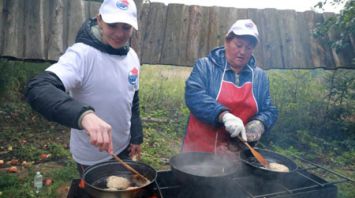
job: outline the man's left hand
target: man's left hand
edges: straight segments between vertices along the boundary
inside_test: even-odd
[[[141,145],[133,144],[131,144],[129,149],[130,153],[129,154],[130,158],[134,161],[142,159],[141,158]]]
[[[252,142],[259,141],[259,140],[264,132],[265,130],[265,128],[262,122],[258,120],[253,120],[249,122],[248,122],[245,128],[246,130],[247,141],[250,142]]]

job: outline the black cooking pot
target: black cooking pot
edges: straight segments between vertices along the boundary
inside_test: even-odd
[[[92,196],[98,198],[130,198],[143,197],[145,193],[150,191],[153,186],[157,176],[157,172],[151,167],[143,163],[131,161],[125,161],[126,163],[150,180],[150,182],[142,186],[129,190],[108,190],[106,186],[107,183],[106,180],[109,176],[117,176],[124,177],[130,180],[133,174],[116,161],[111,160],[106,162],[99,163],[89,167],[84,171],[83,178],[85,182],[85,190]]]
[[[193,185],[214,185],[230,177],[237,171],[238,165],[233,161],[225,157],[216,155],[212,153],[196,152],[189,152],[185,153],[181,153],[174,156],[170,159],[170,163],[171,169],[178,182],[182,184]]]
[[[253,148],[257,151],[267,160],[271,163],[272,162],[281,164],[285,166],[289,169],[289,172],[281,172],[273,170],[267,169],[260,164],[253,155],[251,151],[248,149],[246,149],[240,152],[240,157],[242,164],[242,168],[246,170],[246,171],[255,175],[263,177],[269,179],[275,179],[281,176],[283,176],[291,173],[297,170],[298,166],[297,167],[296,163],[284,156],[274,152],[266,150],[255,148]]]

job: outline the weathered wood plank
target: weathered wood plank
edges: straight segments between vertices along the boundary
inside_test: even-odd
[[[298,31],[299,37],[300,49],[302,53],[300,54],[299,58],[303,61],[299,63],[303,64],[299,67],[305,68],[309,68],[312,67],[312,55],[310,45],[312,34],[312,30],[307,27],[309,27],[308,24],[307,20],[308,20],[307,16],[299,12],[297,12],[297,21]]]
[[[3,49],[2,56],[9,56],[23,58],[24,56],[24,31],[24,10],[25,0],[19,1],[6,1],[6,7],[4,7],[5,11],[6,11],[3,25],[4,29],[3,40],[4,38],[3,45]]]
[[[5,17],[1,17],[0,20],[0,54],[2,54],[3,48],[3,40],[4,42],[3,33],[5,28],[3,24],[4,24],[4,21]],[[4,10],[4,5],[6,0],[0,0],[0,16],[5,16],[6,12],[5,8]]]
[[[43,29],[44,43],[43,45],[44,49],[44,53],[45,59],[48,59],[49,43],[50,40],[52,36],[52,30],[53,20],[50,20],[53,18],[54,14],[55,6],[56,6],[56,2],[52,1],[44,0],[42,2],[42,8],[41,6],[43,17]]]
[[[186,66],[189,63],[193,63],[196,61],[196,57],[200,57],[200,56],[199,52],[206,51],[207,49],[206,40],[207,42],[207,36],[204,34],[207,29],[207,27],[209,27],[204,24],[204,17],[208,16],[208,10],[206,7],[196,6],[190,6],[188,10],[189,11],[189,15],[187,41],[187,53],[185,62]]]
[[[208,49],[210,50],[218,46],[220,46],[220,43],[218,38],[220,33],[219,34],[218,21],[219,13],[221,8],[217,7],[210,7],[209,10],[209,18],[208,23],[209,21],[208,41]]]
[[[265,9],[265,13],[264,11],[265,16],[261,23],[266,25],[264,29],[260,27],[259,31],[261,35],[261,41],[260,43],[263,50],[264,61],[263,66],[264,64],[267,68],[271,68],[276,66],[278,67],[282,67],[283,65],[283,48],[282,50],[280,31],[276,31],[274,30],[279,30],[281,28],[279,22],[279,17],[277,13],[277,10],[273,9]]]
[[[316,67],[320,67],[322,63],[324,55],[324,51],[322,46],[313,35],[308,38],[309,40],[309,44],[306,46],[309,46],[311,58],[311,65]],[[307,29],[308,31],[312,31],[316,23],[324,21],[323,20],[323,19],[320,15],[316,15],[314,12],[308,11],[304,13],[306,21]]]
[[[89,2],[89,9],[88,16],[86,18],[90,17],[94,17],[99,13],[99,9],[101,4],[97,2]]]
[[[218,46],[223,46],[224,44],[226,34],[228,31],[230,27],[235,21],[235,19],[231,18],[230,15],[231,9],[224,7],[216,7],[218,10],[217,14],[218,12],[217,28],[218,34],[217,36]]]
[[[295,25],[293,24],[296,24],[296,12],[293,10],[282,10],[280,11],[279,12],[279,16],[280,20],[279,21],[280,32],[281,42],[280,41],[281,49],[282,53],[283,51],[282,62],[282,68],[290,68],[295,67],[295,68],[299,66],[300,62],[299,62],[295,60],[298,55],[298,51],[297,53],[295,48],[299,46],[297,38],[297,30]]]
[[[67,32],[68,38],[65,40],[67,41],[66,46],[69,46],[74,43],[75,39],[79,29],[82,25],[83,23],[86,19],[83,10],[84,12],[85,8],[83,1],[79,0],[69,0],[69,4],[67,9],[66,9],[68,12],[69,13],[65,15],[66,17],[67,22],[68,26]]]
[[[63,53],[65,49],[64,48],[63,34],[64,34],[63,26],[64,22],[63,16],[64,14],[64,4],[63,0],[54,0],[55,4],[55,8],[53,14],[50,19],[52,22],[49,31],[50,31],[48,43],[48,59],[51,60],[57,60]]]
[[[164,40],[160,62],[162,64],[183,65],[187,63],[183,61],[187,58],[186,57],[187,39],[188,25],[186,25],[188,21],[188,6],[181,4],[169,4],[167,9],[166,22],[166,27],[164,36],[161,38]]]
[[[45,57],[44,46],[44,32],[43,19],[44,21],[43,12],[43,1],[41,0],[33,0],[31,1],[25,1],[25,11],[24,13],[26,17],[25,18],[25,34],[24,57],[30,57],[34,59],[44,59]]]
[[[141,30],[145,30],[147,27],[148,20],[149,18],[150,4],[146,3],[145,3],[138,7],[137,7],[138,13],[138,31],[134,31],[134,32],[131,39],[130,38],[130,43],[131,47],[135,50],[139,57],[142,57],[142,53],[143,49],[142,50],[143,44],[143,33],[145,33]]]
[[[144,11],[144,16],[148,16],[145,18],[145,29],[139,31],[142,31],[142,42],[141,57],[141,61],[145,63],[152,64],[159,64],[161,59],[161,55],[163,50],[164,41],[164,37],[166,22],[166,11],[167,7],[161,3],[156,4],[150,4],[146,11]],[[148,15],[145,14],[148,13]]]
[[[209,25],[208,21],[209,17],[209,8],[207,7],[202,7],[202,10],[200,10],[200,16],[198,17],[199,25],[200,23],[200,28],[196,28],[199,30],[195,30],[198,32],[199,41],[198,39],[198,48],[196,49],[197,53],[195,51],[194,56],[197,58],[203,57],[207,55],[207,54],[210,50],[208,45],[209,37],[208,38]],[[196,60],[196,59],[192,61],[186,64],[186,65],[193,64]],[[189,57],[189,59],[193,59],[193,57]],[[207,23],[206,21],[207,18]]]
[[[143,3],[143,0],[135,0],[135,3],[137,8],[138,26],[138,31],[134,31],[131,37],[130,42],[130,46],[135,50],[139,57],[141,57],[141,47],[142,41],[141,36],[142,38],[141,31],[142,27],[144,30],[144,27],[143,27],[145,23],[143,23],[143,19],[148,17],[144,16],[143,15],[145,11],[143,11],[144,4],[147,5],[147,3]],[[146,7],[145,9],[147,9]],[[143,16],[144,18],[142,18]]]
[[[143,3],[143,0],[136,0],[139,19],[139,31],[135,31],[130,41],[131,46],[137,51],[142,63],[151,64],[165,64],[191,66],[198,58],[206,56],[213,48],[223,45],[226,32],[231,25],[238,19],[250,18],[257,24],[260,35],[260,41],[254,53],[258,65],[266,69],[277,68],[307,68],[324,67],[328,68],[345,67],[355,68],[355,65],[351,62],[355,57],[355,35],[349,38],[349,47],[338,52],[314,37],[312,32],[317,24],[324,21],[329,17],[334,16],[334,13],[296,12],[292,10],[261,9],[243,9],[220,7],[191,6],[175,4],[165,5],[161,3]],[[87,18],[96,16],[101,3],[79,0],[0,0],[0,56],[10,56],[18,58],[31,59],[57,60],[69,45],[73,44],[78,30]],[[328,42],[339,38],[339,34],[334,30],[324,38]]]
[[[265,28],[266,25],[263,20],[265,20],[264,15],[263,17],[262,13],[266,13],[256,9],[248,9],[247,12],[247,18],[251,19],[256,25],[258,29],[259,34],[259,38],[260,42],[257,45],[254,51],[254,57],[256,58],[257,64],[257,65],[261,67],[266,67],[260,63],[264,63],[263,45],[264,43],[263,39],[262,39],[265,33],[261,32],[262,29]]]

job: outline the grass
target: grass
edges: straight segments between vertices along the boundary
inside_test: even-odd
[[[5,164],[0,171],[0,197],[12,198],[33,197],[65,197],[72,179],[79,178],[76,168],[75,162],[71,159],[71,155],[68,149],[69,137],[69,129],[60,125],[46,121],[45,119],[30,109],[21,96],[22,87],[17,85],[15,91],[16,96],[12,97],[1,97],[0,101],[7,101],[0,103],[1,123],[0,130],[4,136],[0,140],[0,159],[4,160]],[[169,165],[168,161],[170,157],[179,152],[181,139],[186,121],[188,112],[183,101],[184,82],[190,68],[163,66],[165,67],[143,65],[141,73],[140,86],[141,112],[143,118],[144,136],[145,138],[142,147],[142,162],[146,163],[158,170],[168,169]],[[33,180],[34,175],[37,170],[41,171],[45,178],[52,178],[54,182],[53,185],[44,187],[38,196],[34,193]],[[19,173],[7,173],[6,170],[11,165],[5,163],[13,159],[18,160]],[[21,164],[24,161],[33,165],[28,168],[24,168]],[[50,157],[46,159],[41,159],[41,154],[50,154]],[[24,69],[24,65],[20,64],[21,69]],[[40,69],[45,68],[42,64]],[[9,64],[14,67],[16,64]],[[6,92],[12,92],[7,89]]]
[[[0,198],[45,197],[65,197],[72,178],[79,178],[74,161],[72,159],[68,149],[69,139],[69,129],[60,125],[46,121],[43,117],[32,111],[22,97],[23,86],[27,79],[45,68],[49,63],[44,63],[37,66],[20,62],[0,62],[0,160],[4,160],[5,164],[0,169]],[[140,77],[140,90],[141,114],[143,119],[144,137],[142,161],[158,170],[169,169],[169,158],[179,152],[182,137],[184,133],[189,111],[184,104],[184,83],[192,68],[167,66],[143,65]],[[330,142],[318,141],[311,134],[295,131],[296,136],[301,143],[312,149],[304,150],[290,146],[286,147],[278,142],[271,142],[268,146],[276,152],[304,157],[309,157],[316,162],[325,165],[350,178],[355,178],[354,171],[355,154],[353,150],[340,150],[333,153],[329,151],[323,152],[319,144],[330,144]],[[291,107],[297,109],[299,104],[288,103],[283,104],[286,95],[291,102],[294,98],[290,95],[294,89],[290,89],[289,83],[294,82],[288,72],[282,72],[272,71],[273,75],[271,79],[272,93],[280,110],[286,112],[291,104],[297,106]],[[38,196],[34,193],[33,182],[34,175],[37,170],[41,171],[46,179],[51,177],[54,181],[53,185],[44,187]],[[338,184],[338,197],[345,198],[352,198],[355,194],[353,183]],[[288,126],[286,121],[293,120],[293,114],[280,114],[286,119],[279,119],[280,124],[273,129],[281,130]],[[16,167],[20,168],[18,173],[7,173],[6,169],[11,165],[7,164],[13,159],[20,160]],[[32,165],[27,168],[21,165],[24,160]],[[275,141],[281,133],[273,130]],[[50,158],[42,159],[40,154],[50,154]],[[310,150],[315,150],[319,153],[310,153]],[[352,140],[347,140],[350,148]],[[301,95],[303,100],[306,95]],[[296,75],[294,79],[300,79]],[[308,94],[311,92],[299,92]],[[15,78],[16,74],[21,77]],[[310,77],[307,82],[313,79]],[[289,90],[290,94],[284,91]]]
[[[143,119],[145,137],[145,141],[142,147],[144,151],[142,155],[142,161],[158,169],[166,169],[169,167],[168,160],[171,156],[179,152],[181,141],[181,137],[184,132],[186,123],[188,110],[185,106],[183,98],[184,94],[184,85],[185,81],[192,68],[166,66],[144,65],[142,67],[140,81],[140,94],[141,112]]]

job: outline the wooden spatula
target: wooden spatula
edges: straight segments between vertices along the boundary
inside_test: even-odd
[[[238,137],[250,150],[259,163],[266,168],[269,168],[269,162],[258,152],[252,147],[250,146],[248,142],[244,141],[238,136]]]
[[[151,181],[142,175],[137,171],[129,165],[122,160],[117,156],[113,154],[112,157],[128,170],[138,177],[137,179],[140,181],[141,185],[144,185],[146,183],[151,183],[149,182]]]

